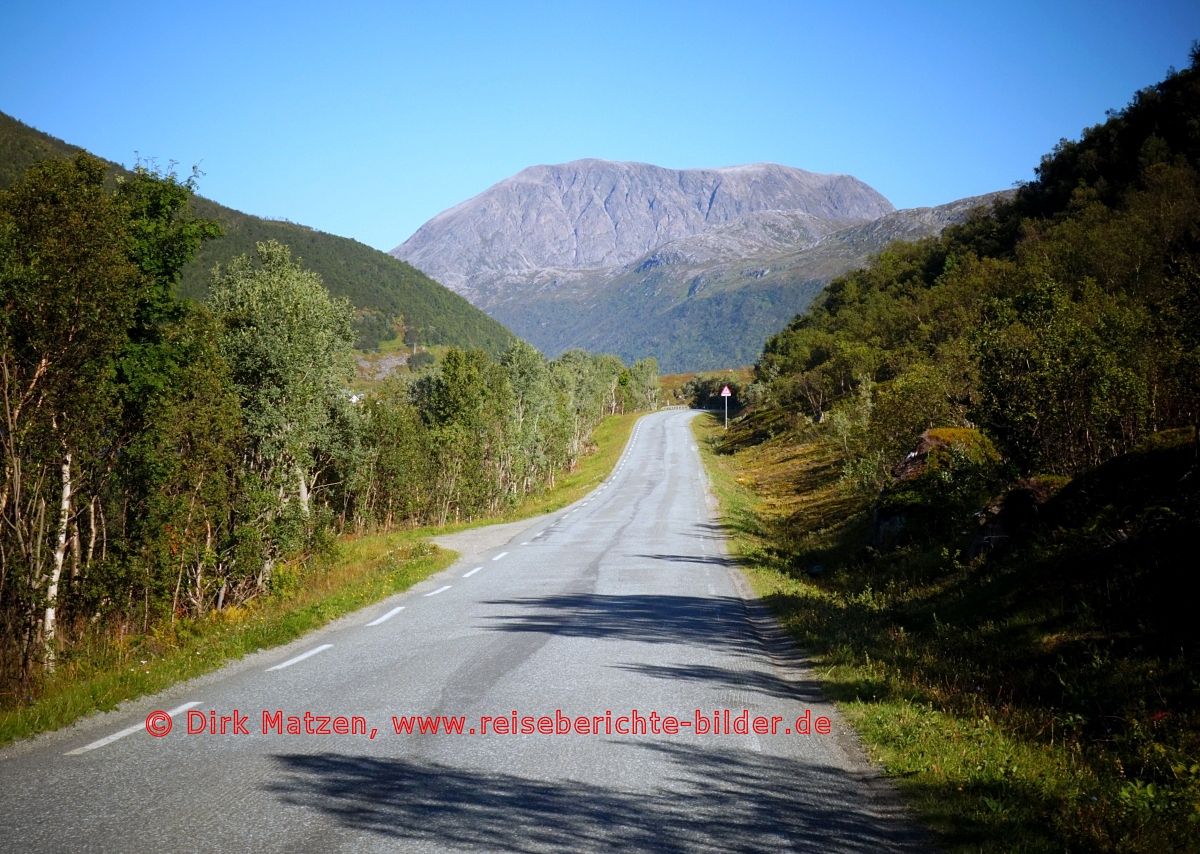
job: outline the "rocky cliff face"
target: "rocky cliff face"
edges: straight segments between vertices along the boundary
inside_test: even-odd
[[[790,216],[762,216],[668,243],[620,268],[562,274],[509,289],[486,310],[550,356],[573,347],[616,354],[627,360],[654,355],[664,371],[705,370],[753,364],[767,338],[806,308],[832,278],[862,265],[894,240],[911,240],[933,235],[1008,194],[1001,193],[957,201],[943,206],[896,211],[881,218],[813,236]],[[781,230],[752,228],[766,224]]]
[[[505,284],[517,284],[535,274],[619,267],[667,242],[702,233],[761,212],[787,211],[806,215],[819,231],[825,223],[847,224],[875,219],[894,210],[891,204],[872,188],[850,176],[817,174],[770,163],[708,170],[672,170],[646,164],[583,160],[560,165],[531,167],[432,219],[392,253],[485,307],[505,295]]]
[[[767,338],[802,311],[831,279],[863,263],[893,240],[931,236],[1002,194],[966,199],[937,207],[897,211],[876,191],[851,176],[823,175],[771,164],[708,170],[670,170],[648,165],[587,160],[527,169],[431,220],[392,252],[457,291],[552,357],[571,347],[614,353],[627,360],[655,355],[664,371],[703,370],[752,363]]]

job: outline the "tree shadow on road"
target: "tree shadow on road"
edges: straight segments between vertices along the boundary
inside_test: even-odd
[[[666,680],[705,683],[713,687],[741,690],[781,699],[792,699],[808,703],[825,702],[819,683],[813,679],[793,680],[783,679],[765,670],[747,670],[695,664],[680,665],[623,664],[614,666],[619,669]]]
[[[611,787],[576,779],[545,780],[504,772],[457,767],[427,760],[334,754],[285,754],[273,756],[283,774],[264,786],[283,803],[316,813],[352,834],[432,847],[522,852],[553,850],[595,851],[722,852],[788,851],[821,852],[926,850],[922,833],[904,821],[892,801],[872,799],[872,787],[854,774],[836,768],[717,746],[625,741],[610,743],[613,751],[630,751],[614,758],[627,767],[666,762],[668,769],[650,789]]]
[[[720,555],[695,555],[663,554],[638,554],[634,557],[677,563],[686,563],[702,565],[714,565],[728,567],[737,566],[738,562],[732,558]]]
[[[682,643],[716,647],[738,653],[757,654],[763,651],[759,641],[748,629],[746,605],[742,599],[732,596],[682,596],[643,594],[617,595],[587,594],[563,594],[551,596],[490,600],[486,604],[513,607],[514,613],[494,616],[484,629],[506,632],[529,632],[571,637],[629,640],[652,643]]]

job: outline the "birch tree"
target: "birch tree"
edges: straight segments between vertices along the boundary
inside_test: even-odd
[[[245,467],[258,480],[251,521],[264,550],[259,586],[266,586],[277,557],[302,545],[303,539],[313,528],[311,493],[318,449],[329,437],[330,411],[337,396],[343,394],[353,372],[351,353],[351,311],[348,301],[331,299],[319,276],[293,260],[289,249],[275,240],[257,244],[257,257],[239,256],[224,269],[215,269],[209,302],[221,327],[220,350],[230,367],[232,382],[239,398],[248,445]]]
[[[0,507],[0,604],[24,642],[25,669],[38,651],[47,667],[53,668],[61,582],[76,524],[81,466],[96,455],[106,419],[113,413],[113,361],[127,339],[129,319],[143,277],[130,258],[126,213],[105,185],[105,164],[86,154],[71,160],[48,160],[32,168],[16,186],[0,196],[0,405],[3,409],[0,439],[4,459]]]

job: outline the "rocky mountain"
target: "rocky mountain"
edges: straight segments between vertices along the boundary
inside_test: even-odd
[[[487,312],[551,355],[573,347],[615,353],[627,360],[653,354],[664,372],[716,369],[754,363],[766,339],[803,311],[833,277],[860,266],[894,240],[912,240],[932,235],[1008,194],[999,193],[957,201],[943,206],[896,211],[874,220],[814,235],[806,216],[781,212],[760,214],[715,230],[668,243],[619,268],[561,277],[492,301]]]
[[[614,353],[628,360],[654,355],[664,371],[715,369],[753,362],[768,337],[801,312],[832,278],[862,264],[892,241],[930,236],[994,200],[993,195],[966,199],[937,207],[898,211],[878,192],[851,176],[818,174],[772,164],[705,170],[671,170],[643,164],[586,160],[527,169],[430,220],[392,253],[447,284],[551,356],[573,347]]]
[[[818,174],[775,164],[760,164],[720,169],[672,170],[646,164],[583,159],[567,164],[530,167],[427,222],[391,254],[409,262],[486,309],[537,279],[619,267],[669,242],[692,236],[765,212],[784,211],[807,215],[807,223],[794,218],[783,227],[822,234],[833,223],[842,225],[876,219],[894,209],[877,191],[851,176]]]

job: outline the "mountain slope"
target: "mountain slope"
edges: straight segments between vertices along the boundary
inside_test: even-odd
[[[967,199],[938,207],[898,211],[878,192],[851,176],[818,174],[772,164],[705,170],[670,170],[644,164],[584,160],[555,166],[532,166],[432,219],[392,252],[447,283],[551,357],[571,347],[614,353],[627,360],[655,355],[664,371],[706,370],[752,363],[767,339],[810,302],[832,278],[862,264],[892,241],[934,235],[992,198]]]
[[[512,340],[512,334],[490,317],[412,266],[356,241],[332,235],[289,222],[264,219],[236,211],[200,197],[193,198],[197,214],[220,221],[226,235],[206,245],[185,271],[181,285],[182,295],[203,299],[212,267],[254,249],[254,243],[272,238],[288,245],[305,266],[319,273],[332,295],[346,297],[358,309],[360,340],[368,344],[389,333],[393,320],[399,316],[422,343],[480,347],[496,355]],[[36,130],[0,111],[0,190],[12,185],[31,164],[42,158],[71,155],[81,149]]]
[[[759,164],[720,169],[672,170],[648,164],[584,160],[558,165],[530,167],[427,222],[391,254],[419,267],[485,308],[538,273],[608,268],[623,265],[667,242],[694,235],[762,211],[799,211],[819,220],[847,223],[874,219],[894,210],[886,199],[861,181],[846,175],[822,175],[775,164]]]
[[[777,212],[669,243],[616,270],[577,275],[539,291],[535,300],[525,291],[494,302],[488,311],[519,334],[551,355],[572,347],[615,353],[628,361],[653,354],[665,372],[715,369],[753,363],[767,338],[807,307],[831,279],[866,262],[893,240],[912,240],[940,233],[946,226],[966,220],[974,210],[987,208],[1010,193],[996,193],[935,207],[895,211],[883,217],[814,236],[803,228],[810,224],[802,217]]]

